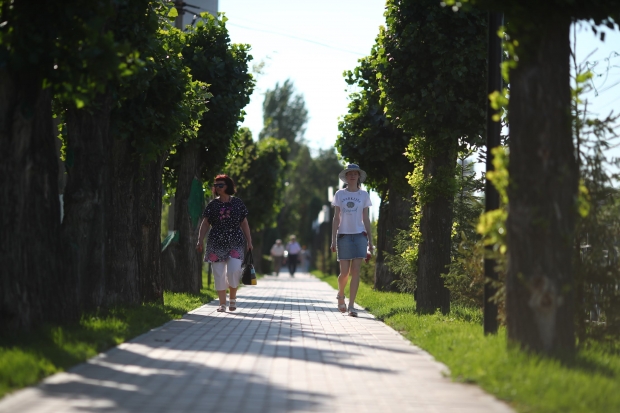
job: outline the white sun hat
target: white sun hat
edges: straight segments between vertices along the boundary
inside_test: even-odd
[[[358,171],[360,175],[360,182],[364,182],[366,180],[367,174],[364,170],[363,170],[356,164],[348,164],[346,168],[342,171],[339,174],[339,178],[342,182],[347,183],[346,177],[346,173],[350,172],[351,171]]]

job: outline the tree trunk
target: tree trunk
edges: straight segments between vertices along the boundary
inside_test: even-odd
[[[569,71],[569,19],[545,17],[544,23],[533,25],[540,30],[526,33],[527,42],[521,48],[529,53],[520,60],[517,68],[511,72],[511,95],[509,109],[511,124],[509,171],[511,182],[509,189],[509,213],[507,221],[508,261],[506,311],[509,341],[536,352],[556,353],[573,352],[575,347],[574,330],[574,275],[572,265],[572,254],[575,220],[575,202],[578,184],[578,171],[571,134]]]
[[[63,250],[60,234],[60,208],[58,188],[58,167],[52,121],[50,89],[41,91],[39,87],[40,81],[15,77],[5,69],[1,69],[0,74],[0,224],[3,233],[0,242],[0,330],[28,329],[42,322],[77,319],[74,284],[69,277],[63,264]]]
[[[163,168],[166,156],[160,156],[154,161],[144,166],[142,170],[142,177],[140,181],[139,190],[136,196],[139,214],[138,219],[141,240],[140,245],[140,259],[139,263],[141,286],[141,301],[163,303],[163,278],[161,268],[161,222],[162,200],[162,178]]]
[[[139,161],[136,157],[129,140],[112,138],[110,149],[110,171],[111,175],[110,184],[110,189],[106,208],[109,213],[106,242],[106,277],[108,284],[106,291],[106,305],[121,304],[140,304],[140,271],[139,260],[141,239],[139,228],[139,217],[141,213],[138,203],[137,195],[142,184],[139,179]]]
[[[170,291],[181,292],[199,293],[202,285],[202,254],[195,250],[198,232],[198,227],[193,223],[189,213],[189,201],[192,181],[200,176],[200,147],[195,144],[189,144],[179,149],[180,163],[178,174],[178,180],[175,193],[174,220],[174,229],[179,232],[178,242],[171,243],[162,254],[162,268],[165,288]]]
[[[107,206],[110,218],[107,227],[108,233],[106,249],[106,273],[108,284],[106,301],[108,305],[120,303],[129,304],[139,304],[145,302],[163,302],[163,283],[160,264],[161,252],[160,230],[161,224],[162,173],[165,156],[161,156],[151,162],[144,164],[140,160],[129,140],[113,138],[111,148],[111,176],[109,201]]]
[[[390,270],[389,266],[385,262],[387,256],[395,254],[396,237],[399,231],[409,229],[411,224],[410,216],[411,218],[412,199],[413,193],[410,185],[399,183],[400,185],[395,184],[392,178],[386,197],[382,198],[381,202],[379,219],[377,225],[377,255],[375,269],[375,289],[379,291],[398,291],[398,287],[393,283],[399,279],[399,275]],[[404,191],[397,191],[401,187],[407,189]]]
[[[80,109],[70,108],[67,112],[67,133],[68,143],[66,159],[67,173],[67,183],[64,195],[64,207],[65,215],[62,226],[63,236],[68,245],[70,272],[76,279],[79,305],[85,310],[93,310],[103,306],[106,296],[105,261],[106,229],[106,200],[109,178],[109,131],[111,100],[109,94],[97,96],[89,109]]]
[[[424,314],[430,314],[439,309],[446,315],[450,310],[450,297],[449,290],[445,287],[442,274],[447,272],[451,254],[451,234],[453,219],[453,204],[454,194],[445,189],[451,187],[447,181],[454,178],[456,161],[456,142],[445,142],[425,161],[424,172],[425,179],[433,181],[431,186],[433,193],[428,201],[422,205],[422,215],[420,221],[420,232],[422,241],[419,247],[418,260],[417,293],[417,312]]]

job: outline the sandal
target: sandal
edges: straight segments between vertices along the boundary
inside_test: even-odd
[[[358,317],[358,315],[357,311],[355,311],[354,307],[349,307],[348,310],[348,315],[352,317]]]
[[[217,309],[216,311],[219,312],[226,312],[226,306],[224,305],[220,305]]]
[[[345,298],[344,294],[343,296],[337,295],[336,299],[337,298],[339,300],[343,300],[343,302],[341,305],[339,302],[338,306],[338,310],[342,313],[345,313],[347,308],[346,309],[346,305],[344,302]]]
[[[229,310],[231,311],[235,311],[237,307],[236,306],[236,299],[230,299],[229,302]]]

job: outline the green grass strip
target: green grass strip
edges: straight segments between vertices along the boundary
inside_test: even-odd
[[[418,315],[415,311],[415,304],[411,295],[373,291],[371,286],[361,283],[356,302],[378,318],[402,334],[413,343],[427,351],[439,361],[448,366],[455,381],[477,384],[486,391],[507,402],[519,412],[607,413],[620,411],[620,344],[616,342],[614,347],[593,343],[579,350],[574,359],[563,362],[553,359],[540,357],[507,347],[506,332],[502,327],[497,335],[484,336],[482,326],[482,316],[480,311],[459,307],[452,307],[451,315]],[[337,289],[337,277],[314,272],[313,274]]]
[[[82,316],[80,322],[72,325],[49,325],[38,328],[29,333],[20,333],[0,338],[0,398],[7,393],[36,383],[47,376],[65,370],[117,345],[164,324],[171,320],[181,318],[184,314],[213,300],[216,296],[214,289],[203,289],[199,295],[164,292],[164,305],[149,304],[133,307],[118,307],[99,314],[89,314]]]

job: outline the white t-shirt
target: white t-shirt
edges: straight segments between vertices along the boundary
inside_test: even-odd
[[[338,229],[338,234],[357,234],[366,231],[363,221],[363,209],[372,206],[368,192],[360,189],[355,192],[351,192],[346,189],[341,189],[336,192],[332,205],[340,208],[340,221]]]
[[[283,244],[274,244],[271,249],[270,251],[271,255],[278,257],[280,257],[284,256],[284,254],[285,248]]]

